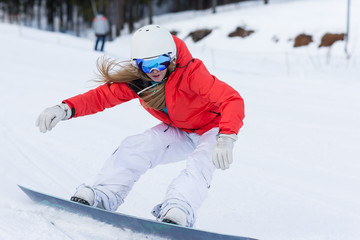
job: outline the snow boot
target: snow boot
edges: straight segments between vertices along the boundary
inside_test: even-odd
[[[185,212],[178,208],[171,208],[165,215],[162,220],[162,222],[169,223],[182,226],[187,226],[187,217],[185,213]]]
[[[86,205],[93,206],[94,204],[95,199],[95,195],[94,191],[90,188],[85,186],[83,186],[78,189],[77,189],[76,193],[72,196],[70,200],[76,202]]]

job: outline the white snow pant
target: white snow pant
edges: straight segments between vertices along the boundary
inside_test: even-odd
[[[140,134],[128,137],[123,141],[119,147],[105,163],[105,165],[97,176],[93,185],[91,186],[95,193],[95,202],[94,206],[103,206],[106,210],[114,211],[121,205],[136,181],[149,169],[158,165],[185,160],[186,162],[186,168],[173,181],[168,188],[166,195],[162,203],[154,207],[153,213],[160,221],[170,208],[177,207],[184,211],[187,215],[188,226],[193,226],[196,218],[196,213],[205,198],[212,179],[215,168],[212,162],[212,152],[216,142],[216,136],[218,132],[218,128],[214,128],[201,135],[194,133],[187,133],[177,128],[162,123]]]

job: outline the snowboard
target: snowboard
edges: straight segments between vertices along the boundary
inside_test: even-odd
[[[67,200],[46,194],[18,185],[23,192],[34,201],[48,206],[84,216],[90,217],[98,221],[109,224],[113,226],[124,230],[127,229],[133,232],[143,234],[147,236],[155,236],[175,240],[250,240],[254,240],[256,239],[238,236],[228,235],[199,230],[192,228],[184,227],[176,225],[136,217],[115,212],[111,212],[90,206]]]

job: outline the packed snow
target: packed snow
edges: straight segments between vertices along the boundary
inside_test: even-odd
[[[229,170],[216,172],[207,198],[200,210],[195,228],[204,230],[269,240],[360,240],[360,58],[360,2],[352,0],[348,56],[344,53],[345,41],[338,41],[330,48],[318,48],[322,35],[327,32],[346,33],[347,0],[271,0],[269,5],[263,5],[262,1],[230,5],[219,8],[215,15],[208,10],[163,15],[155,18],[155,23],[179,32],[178,36],[184,39],[194,56],[203,60],[211,73],[235,88],[245,99],[246,117],[234,150],[235,159]],[[57,104],[67,98],[94,88],[96,75],[96,60],[104,54],[93,51],[94,38],[82,39],[67,35],[0,23],[0,74],[1,78],[0,157],[0,236],[0,240],[83,239],[145,239],[145,236],[121,230],[94,220],[35,204],[18,188],[17,184],[67,199],[72,195],[79,184],[91,182],[103,163],[126,136],[137,134],[157,124],[158,120],[149,115],[136,100],[120,105],[97,114],[59,123],[50,133],[42,134],[35,126],[35,120],[43,109]],[[118,212],[150,219],[154,219],[150,212],[153,206],[161,202],[169,183],[184,167],[184,162],[156,167],[149,171],[139,180]],[[125,33],[119,38],[105,45],[105,55],[122,60],[128,59],[130,35]],[[300,33],[312,35],[314,42],[307,46],[293,49],[293,39]],[[214,32],[195,44],[187,34],[201,28],[209,28]],[[238,25],[256,31],[247,38],[227,38]]]

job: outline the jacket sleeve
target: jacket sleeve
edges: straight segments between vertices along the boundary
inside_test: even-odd
[[[78,117],[92,114],[103,111],[104,109],[113,107],[124,102],[128,101],[137,97],[137,96],[129,87],[126,83],[114,83],[112,84],[106,84],[102,85],[83,94],[78,95],[63,101],[65,103],[69,106],[72,111],[72,117]]]
[[[110,30],[110,25],[108,20],[106,18],[105,25],[105,33],[108,33]]]
[[[239,131],[243,124],[243,120],[245,116],[244,109],[244,102],[241,96],[237,91],[227,84],[219,80],[214,76],[210,74],[204,65],[200,60],[196,59],[194,64],[197,64],[189,78],[189,83],[190,89],[199,95],[203,98],[205,98],[210,102],[219,107],[221,119],[219,123],[219,133],[230,134],[238,134]]]

